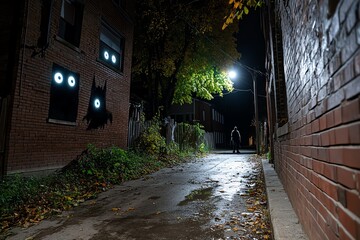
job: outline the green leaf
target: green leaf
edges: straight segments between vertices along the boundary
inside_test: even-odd
[[[244,10],[245,14],[248,14],[249,13],[249,9],[245,6],[244,5]]]

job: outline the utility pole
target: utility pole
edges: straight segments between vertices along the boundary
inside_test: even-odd
[[[260,144],[259,133],[259,125],[258,112],[257,95],[257,87],[256,72],[251,72],[252,77],[253,81],[254,95],[254,101],[255,117],[255,121],[256,139],[256,153],[259,154],[260,154],[260,149],[259,142]]]
[[[253,86],[254,92],[253,90],[254,99],[255,119],[255,131],[256,131],[255,135],[256,141],[255,140],[256,148],[256,152],[259,156],[260,152],[260,140],[259,117],[257,99],[258,95],[257,86],[257,74],[266,76],[266,74],[253,68],[247,66],[242,64],[238,61],[236,63],[241,67],[248,71],[251,75],[253,82]]]

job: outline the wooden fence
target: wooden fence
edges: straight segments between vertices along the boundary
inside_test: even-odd
[[[175,135],[169,139],[173,140],[180,145],[180,149],[186,147],[189,142],[195,142],[193,141],[192,141],[195,136],[190,135],[192,134],[187,127],[182,124],[175,124],[173,125],[167,124],[166,128],[171,128],[171,125],[175,127],[174,131],[170,130],[172,129],[167,129],[167,133],[172,133]],[[151,125],[150,121],[144,122],[146,123],[142,123],[139,121],[131,120],[129,121],[128,132],[128,148],[131,148],[134,144],[136,140],[145,129]],[[204,135],[203,139],[205,144],[207,145],[209,149],[214,149],[215,147],[215,140],[214,135],[215,134],[206,132]],[[197,147],[195,146],[190,146],[193,147]]]
[[[128,129],[128,148],[132,147],[134,145],[135,141],[139,136],[146,128],[150,126],[150,121],[142,122],[131,119],[129,122]]]

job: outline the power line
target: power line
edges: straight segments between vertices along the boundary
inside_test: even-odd
[[[224,97],[226,95],[233,94],[239,92],[251,92],[253,95],[254,93],[252,89],[239,89],[233,88],[235,89],[231,92],[229,92],[223,93]],[[266,96],[264,95],[257,94],[258,97],[261,97],[266,98]]]
[[[251,89],[239,89],[233,88],[235,89],[231,92],[223,93],[223,95],[226,95],[235,93],[240,92],[251,92],[253,95],[253,90]]]

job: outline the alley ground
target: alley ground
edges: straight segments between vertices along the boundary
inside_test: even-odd
[[[233,154],[229,151],[219,151],[204,158],[198,159],[170,168],[163,169],[155,173],[138,180],[126,182],[110,190],[99,195],[97,199],[86,201],[82,205],[49,220],[45,220],[38,224],[27,229],[13,229],[13,235],[6,239],[52,239],[84,239],[158,239],[253,239],[254,232],[251,227],[256,218],[264,214],[253,210],[249,211],[247,204],[251,197],[248,190],[255,186],[255,180],[261,173],[261,162],[249,152],[242,152],[242,154]],[[271,233],[263,232],[260,236],[270,236]],[[266,200],[262,203],[256,203],[266,205]]]

